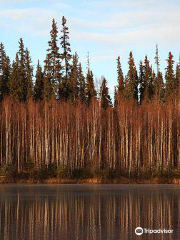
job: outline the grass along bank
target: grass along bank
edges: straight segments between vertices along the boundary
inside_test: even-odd
[[[89,168],[81,169],[70,170],[61,166],[57,167],[52,164],[48,166],[44,166],[40,168],[35,167],[30,164],[23,170],[18,172],[15,167],[9,166],[0,166],[0,183],[60,183],[64,184],[67,183],[74,184],[81,183],[96,184],[111,183],[134,184],[132,183],[139,184],[180,184],[180,170],[176,169],[177,170],[168,169],[163,171],[160,169],[157,170],[153,169],[138,172],[134,170],[133,172],[129,173],[128,171],[114,170],[109,168],[105,168],[100,170],[94,170]]]

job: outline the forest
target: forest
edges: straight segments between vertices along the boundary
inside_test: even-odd
[[[34,70],[29,50],[24,45],[23,39],[19,39],[19,47],[15,59],[11,62],[5,51],[4,43],[0,43],[0,175],[14,178],[18,176],[30,178],[91,178],[98,176],[111,179],[120,176],[134,177],[159,176],[180,176],[180,107],[179,103],[180,75],[180,62],[175,65],[175,61],[171,52],[167,58],[167,65],[164,76],[160,69],[160,60],[158,50],[156,46],[155,62],[157,69],[154,70],[147,56],[136,67],[132,52],[130,52],[128,62],[128,71],[126,75],[123,73],[120,56],[117,56],[117,85],[114,89],[114,100],[110,96],[107,81],[104,76],[100,81],[100,87],[96,86],[93,73],[90,67],[89,58],[87,60],[87,73],[84,73],[77,53],[72,54],[69,36],[69,31],[66,18],[62,16],[62,24],[60,32],[55,20],[53,18],[44,67],[39,62]]]

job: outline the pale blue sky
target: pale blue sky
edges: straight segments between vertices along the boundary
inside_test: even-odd
[[[172,51],[176,61],[178,61],[180,50],[180,1],[178,0],[121,0],[113,0],[109,1],[105,0],[39,0],[0,0],[0,15],[1,19],[0,24],[0,40],[4,43],[8,55],[13,59],[18,48],[18,41],[20,37],[23,37],[25,45],[29,48],[35,67],[39,58],[42,64],[46,54],[47,44],[51,27],[52,18],[56,19],[59,29],[61,29],[61,19],[64,14],[68,21],[68,25],[70,29],[70,39],[73,52],[77,51],[84,68],[84,72],[86,72],[86,60],[87,52],[90,51],[91,69],[93,70],[95,77],[100,78],[103,74],[107,79],[112,93],[113,86],[117,84],[116,63],[117,55],[121,56],[122,65],[125,75],[127,71],[127,64],[129,51],[132,50],[138,68],[139,61],[147,54],[153,65],[154,65],[155,44],[158,43],[161,62],[161,69],[163,72],[166,65],[165,59],[168,57],[168,52]]]

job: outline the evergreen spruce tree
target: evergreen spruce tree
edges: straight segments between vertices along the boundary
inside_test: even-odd
[[[68,97],[72,103],[75,103],[78,97],[79,89],[78,68],[78,56],[76,52],[73,56],[73,62],[72,64],[70,76],[68,82],[68,91],[69,89],[68,93],[69,95]]]
[[[165,74],[166,84],[166,94],[165,92],[166,101],[170,101],[175,102],[175,101],[177,97],[178,82],[177,82],[174,71],[173,66],[174,68],[174,62],[172,53],[170,51],[169,56],[167,60],[168,64],[168,65],[166,69],[164,70],[166,70]]]
[[[26,101],[28,101],[33,95],[33,79],[32,81],[33,75],[33,70],[31,58],[29,53],[28,49],[26,49],[25,54],[25,87],[24,91],[25,89]]]
[[[41,101],[43,100],[44,86],[44,79],[42,69],[40,65],[39,60],[38,61],[36,73],[36,77],[34,89],[34,100],[37,101]]]
[[[58,42],[58,31],[57,24],[53,18],[52,24],[52,28],[50,34],[51,39],[50,40],[48,43],[49,47],[47,50],[47,53],[45,63],[44,74],[46,79],[48,78],[47,82],[50,81],[54,97],[57,98],[58,96],[59,86],[62,81],[62,72],[61,59],[59,51]]]
[[[16,55],[16,59],[14,63],[13,64],[10,78],[9,85],[11,95],[17,100],[20,101],[27,102],[32,95],[32,90],[33,86],[32,79],[33,73],[33,69],[31,63],[31,59],[29,53],[29,51],[24,49],[24,44],[22,38],[21,38],[19,42],[19,50],[17,54]]]
[[[17,82],[19,82],[19,87],[18,86],[17,84],[18,89],[19,88],[22,88],[17,90],[19,91],[16,92],[22,93],[19,96],[19,101],[26,101],[27,99],[27,90],[26,79],[25,62],[25,52],[23,40],[24,39],[20,38],[19,45],[18,58],[19,59],[16,58],[16,62],[18,69],[18,74],[17,78],[18,76]],[[17,60],[18,60],[20,61],[18,62],[17,62]]]
[[[179,100],[180,96],[180,56],[179,58],[179,62],[176,67],[176,77],[177,91],[177,97]]]
[[[4,46],[1,42],[0,44],[0,97],[1,101],[5,96],[8,96],[9,92],[9,87],[10,71],[11,69],[10,64],[10,60],[8,56],[7,56],[5,52]]]
[[[163,76],[161,72],[159,70],[158,75],[155,79],[154,86],[154,93],[155,99],[161,102],[165,101],[164,100],[164,89],[165,91],[164,87]]]
[[[103,109],[107,109],[109,107],[107,106],[112,106],[111,97],[110,99],[109,91],[107,85],[107,80],[104,78],[103,77],[102,83],[100,89],[100,98],[101,106]]]
[[[24,84],[22,80],[21,74],[19,66],[19,57],[17,52],[16,56],[16,60],[12,62],[12,67],[11,71],[9,84],[10,94],[14,99],[14,100],[19,101],[24,101]]]
[[[91,100],[97,96],[97,93],[95,89],[93,75],[92,70],[91,72],[89,68],[87,73],[86,80],[86,88],[87,102],[88,106],[91,102]]]
[[[51,72],[49,69],[51,69],[51,62],[50,55],[47,54],[46,61],[46,63],[44,73],[44,84],[43,95],[43,99],[46,101],[50,100],[54,95],[54,90],[53,85],[51,79],[52,81],[52,77]]]
[[[85,78],[83,74],[81,63],[80,63],[78,67],[78,75],[79,91],[79,99],[81,103],[86,103],[86,85]]]
[[[148,56],[145,56],[144,65],[144,80],[145,84],[144,95],[144,99],[147,101],[151,101],[154,95],[154,81],[155,77],[153,71],[152,72],[152,67],[150,66],[149,61],[147,57]]]
[[[68,94],[69,96],[68,90],[69,92],[68,85],[68,80],[70,76],[71,70],[71,66],[70,62],[72,58],[70,45],[69,40],[69,30],[67,26],[66,25],[67,21],[65,17],[63,15],[62,22],[62,28],[61,33],[62,31],[62,35],[60,38],[60,42],[62,50],[61,58],[64,65],[63,68],[64,66],[65,73],[63,77],[63,83],[60,84],[59,93],[62,97],[63,98],[66,100],[68,99]]]
[[[133,55],[132,52],[130,52],[128,64],[129,64],[129,70],[127,75],[125,87],[126,87],[126,95],[127,99],[132,100],[138,101],[138,77],[136,67],[134,61]]]
[[[179,62],[176,66],[176,81],[179,87],[180,85],[180,56],[179,58]]]
[[[118,104],[123,101],[125,96],[124,97],[125,93],[124,94],[125,87],[124,78],[121,65],[120,61],[120,57],[118,57],[117,62],[117,66],[118,80],[117,78],[118,82],[117,91],[115,96],[116,98],[116,103]]]
[[[16,59],[12,66],[12,69],[9,83],[10,93],[16,100],[20,101],[27,102],[32,95],[32,90],[33,86],[32,79],[33,73],[33,69],[31,63],[31,59],[29,53],[29,51],[24,49],[24,44],[22,38],[21,38],[19,42],[19,50],[17,54],[16,55]]]

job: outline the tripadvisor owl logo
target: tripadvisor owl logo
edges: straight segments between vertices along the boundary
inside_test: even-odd
[[[137,227],[135,230],[136,235],[142,235],[143,233],[146,234],[155,234],[153,233],[158,234],[172,234],[174,230],[170,229],[153,229],[155,230],[144,228],[144,229],[140,227]]]
[[[143,229],[141,227],[137,227],[135,230],[136,235],[142,235],[143,233]]]

